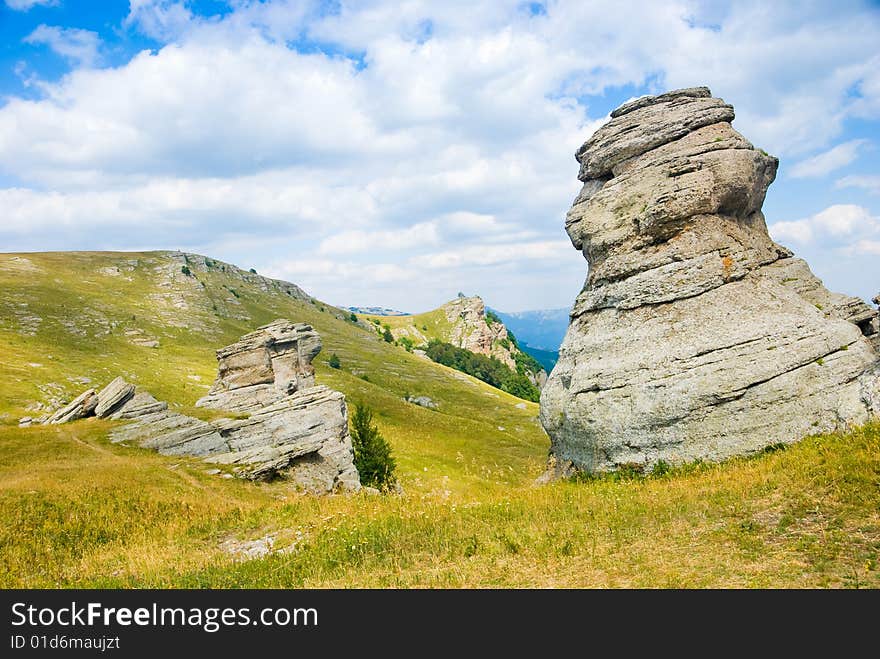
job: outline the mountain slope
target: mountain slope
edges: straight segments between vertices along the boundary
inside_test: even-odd
[[[395,340],[402,340],[416,346],[424,346],[435,339],[472,352],[497,359],[513,371],[521,370],[536,386],[541,386],[547,374],[541,372],[541,366],[525,356],[501,320],[492,312],[487,310],[483,301],[479,296],[467,297],[461,295],[455,299],[431,311],[419,314],[390,317],[373,315],[364,317],[374,323],[379,331],[387,327]]]
[[[537,407],[379,340],[375,330],[352,324],[347,315],[283,284],[223,264],[170,253],[118,254],[0,254],[0,587],[880,587],[880,426],[875,424],[844,434],[808,438],[796,446],[718,465],[691,465],[643,479],[624,475],[534,487],[533,480],[544,468],[548,440],[534,422]],[[33,402],[69,396],[84,388],[83,376],[98,384],[122,373],[188,413],[215,376],[214,349],[277,317],[307,321],[320,330],[326,347],[316,361],[318,380],[374,407],[376,423],[392,443],[406,495],[307,497],[285,482],[253,483],[210,475],[200,461],[111,444],[106,437],[116,423],[93,418],[60,426],[17,427]],[[403,401],[405,391],[427,394],[441,406],[433,411]],[[339,371],[325,366],[334,351],[341,358]],[[270,553],[247,557],[256,546]]]
[[[524,352],[532,356],[544,369],[549,375],[559,358],[559,352],[556,350],[545,350],[533,347],[523,342],[518,345]]]
[[[545,434],[536,421],[537,404],[519,408],[523,401],[469,377],[383,342],[374,331],[350,321],[350,314],[315,300],[294,285],[269,279],[210,258],[173,252],[127,253],[72,253],[0,254],[0,389],[0,428],[16,425],[21,417],[37,417],[83,390],[87,384],[102,385],[118,375],[145,388],[180,411],[196,416],[207,414],[193,403],[207,391],[217,371],[214,351],[277,317],[310,323],[320,332],[325,347],[316,360],[317,381],[344,392],[349,402],[364,401],[376,410],[376,419],[396,451],[404,487],[419,491],[486,488],[481,472],[499,463],[512,467],[499,472],[498,482],[526,482],[538,474],[548,446]],[[430,411],[403,401],[405,394],[429,396],[439,407]],[[334,352],[341,361],[341,369],[330,369],[325,363]],[[456,454],[468,456],[456,462]]]

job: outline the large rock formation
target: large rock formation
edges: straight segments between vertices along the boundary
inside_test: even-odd
[[[169,410],[167,405],[118,377],[99,393],[89,390],[51,417],[48,423],[59,423],[91,415],[133,422],[111,431],[111,442],[131,443],[166,454],[199,457],[210,463],[227,466],[235,476],[263,481],[280,475],[310,492],[356,491],[361,488],[354,462],[344,394],[314,383],[314,370],[310,363],[321,349],[320,337],[310,326],[278,320],[247,335],[234,344],[217,351],[219,373],[212,390],[196,404],[229,412],[228,416],[205,421]]]
[[[697,87],[625,103],[577,152],[583,186],[567,216],[566,227],[573,244],[589,262],[588,278],[572,309],[570,325],[557,363],[541,396],[541,420],[551,439],[551,470],[556,476],[574,470],[607,471],[625,464],[649,468],[660,460],[672,463],[752,453],[777,442],[793,442],[809,434],[865,422],[880,410],[880,364],[871,340],[877,337],[877,312],[859,299],[828,292],[804,262],[769,238],[761,208],[766,191],[775,176],[779,160],[754,147],[730,126],[734,108]]]

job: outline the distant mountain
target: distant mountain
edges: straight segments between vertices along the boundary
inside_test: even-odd
[[[561,344],[569,323],[569,308],[560,308],[558,309],[537,310],[509,313],[493,310],[516,337],[519,342],[530,348],[545,351],[556,352]]]
[[[400,311],[388,308],[380,307],[358,307],[351,306],[347,307],[341,307],[357,314],[361,314],[377,316],[405,316],[410,314]]]
[[[538,361],[548,374],[552,371],[558,359],[559,355],[558,351],[544,350],[532,347],[520,341],[519,347],[526,353],[532,356],[537,361]]]

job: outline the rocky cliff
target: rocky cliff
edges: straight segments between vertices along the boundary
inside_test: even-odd
[[[449,343],[476,353],[494,357],[512,369],[516,370],[515,354],[520,351],[510,340],[506,326],[500,321],[487,316],[484,301],[478,296],[471,297],[459,297],[445,304],[441,308],[450,324]]]
[[[757,451],[769,445],[865,421],[880,411],[877,311],[857,299],[827,291],[802,260],[769,238],[761,208],[768,187],[775,177],[779,160],[756,148],[731,127],[734,108],[701,87],[641,98],[624,105],[576,152],[583,187],[567,215],[565,227],[576,249],[581,250],[589,265],[587,282],[574,304],[559,360],[541,396],[541,420],[551,439],[551,476],[576,470],[605,471],[632,464],[648,469],[658,462],[678,463],[698,459],[714,460]]]

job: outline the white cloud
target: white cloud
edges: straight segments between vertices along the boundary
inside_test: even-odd
[[[318,253],[328,255],[362,253],[380,249],[384,251],[408,250],[438,244],[439,238],[436,224],[428,222],[417,224],[407,228],[379,231],[367,231],[349,230],[330,236],[321,242],[318,249]]]
[[[861,246],[870,244],[872,237],[880,237],[880,218],[874,216],[867,208],[850,204],[840,204],[831,206],[810,217],[793,221],[784,221],[771,224],[768,228],[774,240],[784,243],[789,242],[803,246],[819,242],[829,248],[845,249],[859,253],[867,253]]]
[[[418,263],[430,269],[455,269],[467,266],[492,266],[505,264],[514,265],[524,265],[533,260],[548,261],[562,259],[571,254],[571,245],[569,241],[538,241],[534,242],[468,246],[427,255],[418,259]]]
[[[850,175],[840,179],[835,183],[835,187],[842,188],[851,187],[863,189],[871,193],[880,194],[880,175]]]
[[[859,150],[868,141],[863,139],[855,139],[840,144],[824,152],[795,164],[789,170],[789,175],[793,178],[808,178],[825,176],[833,171],[849,164],[857,158]]]
[[[41,24],[23,40],[25,43],[46,45],[55,52],[75,64],[87,67],[93,66],[97,63],[100,40],[97,32],[74,28],[63,28]]]
[[[829,146],[849,116],[868,116],[880,99],[880,79],[871,65],[880,33],[877,15],[815,5],[795,8],[753,2],[710,8],[684,1],[661,3],[587,3],[565,0],[548,4],[546,15],[532,16],[519,0],[340,4],[338,10],[317,2],[237,0],[222,19],[194,15],[186,1],[132,0],[125,25],[167,45],[112,69],[76,69],[56,82],[30,83],[44,92],[39,99],[10,98],[0,110],[0,172],[21,182],[20,188],[0,192],[4,212],[0,240],[6,249],[78,248],[143,246],[218,249],[213,255],[284,274],[326,299],[344,302],[349,292],[361,302],[423,308],[413,297],[439,302],[469,283],[510,311],[526,299],[538,306],[567,306],[582,281],[586,264],[563,236],[563,216],[578,188],[573,151],[604,121],[607,108],[589,107],[590,95],[650,84],[654,90],[705,83],[737,107],[736,127],[759,146],[781,155],[814,153]],[[777,231],[805,242],[837,230],[832,225],[810,218],[774,225]],[[854,231],[840,234],[851,241],[875,239]]]
[[[849,251],[852,253],[859,255],[873,255],[880,256],[880,240],[860,240],[850,246]]]
[[[144,34],[152,38],[163,41],[169,41],[182,35],[190,29],[196,20],[190,10],[185,6],[185,2],[173,0],[129,0],[129,13],[125,19],[124,24],[128,27],[135,27]]]
[[[36,6],[56,6],[60,4],[60,0],[5,0],[5,4],[10,8],[17,11],[27,11]]]

